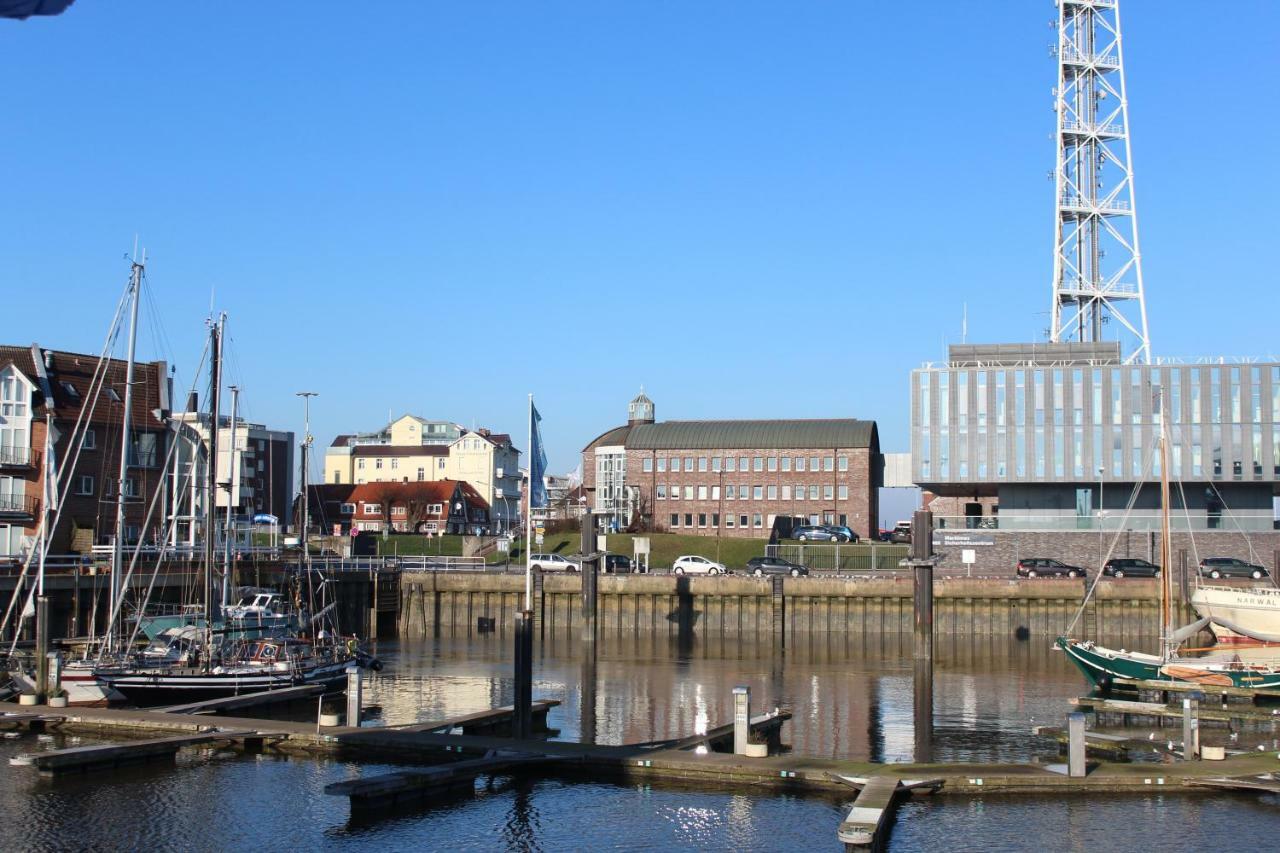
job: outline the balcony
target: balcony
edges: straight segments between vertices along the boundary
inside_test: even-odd
[[[956,533],[970,531],[1064,532],[1069,531],[1113,534],[1125,531],[1160,531],[1162,523],[1159,511],[1135,511],[1126,515],[1123,510],[1109,510],[1100,513],[1096,510],[1086,515],[1063,513],[1003,513],[993,516],[934,516],[935,529]],[[1276,524],[1271,510],[1226,512],[1212,515],[1201,509],[1188,512],[1179,508],[1169,515],[1171,532],[1197,532],[1217,530],[1239,533],[1269,531],[1274,529]]]
[[[37,498],[23,495],[0,494],[0,518],[11,520],[16,519],[32,520],[37,516],[39,502]]]
[[[1,446],[0,451],[0,468],[11,469],[34,469],[39,463],[40,453],[29,447]]]

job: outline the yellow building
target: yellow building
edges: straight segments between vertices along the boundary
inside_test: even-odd
[[[328,484],[360,484],[382,482],[428,482],[446,479],[468,482],[491,507],[492,532],[503,532],[519,525],[519,451],[513,446],[509,435],[494,433],[486,429],[469,430],[455,423],[429,420],[406,414],[377,432],[338,436],[326,451],[324,463],[324,482]]]

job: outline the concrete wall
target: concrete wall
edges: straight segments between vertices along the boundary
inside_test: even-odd
[[[809,578],[759,579],[747,577],[694,578],[659,575],[602,576],[599,580],[598,626],[601,636],[657,636],[765,640],[786,647],[817,633],[910,633],[913,623],[912,583],[909,576],[886,578]],[[1022,632],[1047,638],[1060,634],[1078,609],[1084,593],[1083,581],[938,578],[935,582],[935,624],[938,635],[1011,637]],[[401,576],[400,636],[414,637],[477,632],[479,618],[494,619],[494,630],[507,635],[523,597],[524,579],[518,575],[443,573],[411,573]],[[1076,636],[1136,636],[1155,632],[1158,590],[1156,581],[1127,579],[1100,583]],[[542,633],[581,629],[581,578],[573,575],[547,575],[535,585],[535,617]]]

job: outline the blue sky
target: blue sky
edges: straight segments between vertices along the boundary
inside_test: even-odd
[[[172,359],[190,383],[211,302],[230,313],[231,369],[249,418],[301,430],[300,389],[317,390],[312,428],[323,445],[339,432],[379,427],[391,409],[510,431],[525,450],[525,395],[537,395],[552,470],[572,470],[582,444],[625,418],[625,405],[643,383],[663,418],[861,417],[878,420],[885,450],[907,449],[907,372],[957,339],[966,301],[971,341],[1039,340],[1048,324],[1053,151],[1051,2],[996,2],[964,10],[944,2],[206,3],[80,0],[61,17],[0,23],[0,129],[5,165],[0,193],[0,340],[96,351],[129,268],[123,258],[137,233],[150,254],[151,302],[142,355]],[[1198,15],[1189,5],[1127,0],[1123,19],[1152,344],[1157,355],[1275,353],[1275,222],[1280,3],[1237,1]]]

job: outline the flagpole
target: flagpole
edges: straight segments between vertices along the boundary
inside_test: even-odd
[[[526,550],[525,604],[524,608],[527,612],[532,610],[532,585],[531,558],[533,542],[532,504],[533,496],[534,457],[536,450],[533,445],[533,396],[530,392],[528,396],[529,407],[528,416],[528,431],[529,441],[528,445],[530,456],[528,471],[528,485],[526,491]]]

